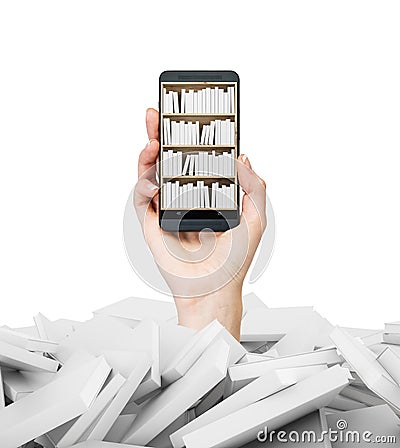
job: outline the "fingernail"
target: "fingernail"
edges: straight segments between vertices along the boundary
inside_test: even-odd
[[[242,160],[245,164],[247,158],[248,158],[246,154],[245,154],[243,155],[242,156]]]
[[[153,184],[151,184],[147,187],[149,187],[149,189],[153,191],[158,189],[158,186]]]

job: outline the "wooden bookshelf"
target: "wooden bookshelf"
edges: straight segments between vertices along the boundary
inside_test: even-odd
[[[236,160],[238,155],[237,120],[237,84],[233,82],[168,82],[160,84],[160,124],[161,132],[160,139],[161,151],[160,190],[161,210],[236,210],[236,207],[213,207],[211,203],[211,187],[213,183],[218,182],[218,187],[225,185],[226,190],[230,195],[229,185],[233,184],[233,201],[235,205],[238,201],[236,184],[237,172]],[[167,117],[170,123],[175,122],[194,123],[198,122],[199,131],[196,135],[198,143],[204,127],[214,121],[214,129],[216,126],[216,120],[229,120],[229,126],[233,126],[233,141],[230,133],[229,144],[179,144],[168,142],[165,134],[164,121]],[[202,152],[206,152],[210,156],[220,156],[224,158],[220,159],[223,163],[233,163],[233,172],[230,164],[230,175],[213,175],[196,174],[192,175],[186,174],[166,175],[164,167],[164,155],[167,151],[172,151],[173,155],[181,153],[181,164],[178,168],[178,172],[184,166],[186,159],[189,155],[198,155]],[[207,88],[214,89],[217,88],[232,92],[228,87],[233,87],[233,111],[231,102],[228,113],[224,107],[225,112],[181,112],[182,96],[182,88],[186,91],[193,90],[197,92]],[[210,202],[210,207],[198,207],[180,206],[166,207],[167,182],[176,183],[177,180],[181,189],[184,185],[191,184],[196,185],[197,181],[201,181],[208,190]],[[164,112],[167,108],[164,99],[164,88],[167,93],[176,92],[178,96],[179,113],[174,106],[172,111]],[[226,173],[226,165],[222,165],[224,169]],[[226,126],[226,133],[230,132]],[[215,102],[213,107],[217,110]],[[211,160],[208,156],[207,163]],[[232,98],[228,95],[228,101]],[[233,156],[233,162],[229,158]],[[214,99],[218,95],[214,94]],[[213,138],[215,142],[215,132]]]

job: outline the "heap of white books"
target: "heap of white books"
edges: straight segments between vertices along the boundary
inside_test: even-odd
[[[235,184],[223,185],[219,186],[219,182],[213,182],[210,187],[204,183],[205,182],[200,180],[195,184],[191,182],[180,185],[179,181],[164,183],[162,188],[163,194],[163,202],[167,208],[180,208],[184,209],[199,208],[209,208],[228,209],[235,208],[234,193]]]
[[[209,124],[203,124],[200,131],[200,121],[191,122],[193,121],[184,122],[184,120],[178,121],[171,121],[170,118],[163,118],[164,141],[164,145],[234,145],[235,123],[229,119],[210,121]]]
[[[180,151],[164,150],[162,154],[162,160],[163,176],[167,177],[182,176],[215,176],[234,177],[234,172],[235,168],[234,163],[234,151],[232,148],[231,152],[224,151],[220,154],[216,154],[215,149],[210,152],[204,151],[200,151],[196,153],[183,153]]]
[[[399,322],[387,323],[385,328],[376,330],[334,327],[311,307],[270,308],[254,294],[244,296],[240,343],[216,320],[198,331],[178,325],[174,303],[133,297],[122,300],[95,311],[93,317],[85,322],[62,319],[53,321],[40,314],[34,317],[34,325],[22,328],[0,327],[0,448],[129,448],[151,447],[162,448],[253,448],[287,446],[334,448],[349,446],[400,446],[400,344],[396,338],[386,343],[387,335],[398,334]],[[278,442],[277,433],[281,438],[296,437],[291,443]]]
[[[162,113],[178,114],[176,113],[197,114],[231,114],[235,113],[234,86],[220,87],[215,87],[208,87],[201,89],[188,89],[182,88],[180,94],[178,91],[174,91],[163,88],[163,96],[162,100],[163,106]]]

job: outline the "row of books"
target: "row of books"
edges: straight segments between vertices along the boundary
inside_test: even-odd
[[[217,155],[214,149],[210,153],[206,151],[200,151],[196,154],[192,153],[183,153],[180,151],[167,150],[162,152],[162,175],[166,177],[183,176],[220,176],[233,177],[235,169],[234,163],[235,159],[235,154],[233,149],[229,152],[223,152]]]
[[[186,122],[183,120],[179,121],[171,121],[170,118],[163,118],[163,125],[164,137],[163,141],[165,145],[234,145],[235,139],[235,123],[229,119],[212,121],[208,124],[203,125],[200,133],[200,125],[199,121],[194,122],[190,121]]]
[[[186,183],[181,186],[179,181],[163,183],[162,193],[163,195],[163,204],[164,208],[180,208],[184,209],[199,208],[211,208],[224,209],[235,208],[235,184],[223,185],[219,186],[218,182],[211,183],[211,188],[203,183],[205,181],[199,181],[195,184],[191,183]]]
[[[163,113],[193,113],[206,114],[229,113],[235,113],[235,108],[234,87],[229,85],[225,91],[223,87],[208,87],[199,90],[191,89],[186,90],[182,87],[180,95],[177,91],[169,91],[165,88],[163,88]]]

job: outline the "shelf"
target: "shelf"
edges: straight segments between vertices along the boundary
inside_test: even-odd
[[[218,118],[235,118],[236,114],[234,113],[162,113],[162,117],[166,118],[185,117],[189,117],[189,118],[193,117]]]
[[[199,179],[197,180],[209,179],[225,181],[234,181],[236,177],[232,176],[221,176],[215,175],[217,176],[205,175],[197,175],[191,176],[187,175],[181,176],[167,176],[161,175],[162,179],[166,179],[187,180],[194,180]]]
[[[192,208],[171,208],[173,207],[163,208],[162,206],[161,210],[166,211],[176,210],[177,211],[181,211],[200,210],[206,211],[208,210],[227,211],[232,210],[236,211],[238,209],[234,208],[214,208],[210,207]]]
[[[182,149],[192,149],[196,148],[207,149],[222,149],[227,148],[225,149],[231,148],[229,149],[236,148],[236,146],[234,145],[167,145],[163,144],[161,148],[167,149],[171,149],[175,148]]]

